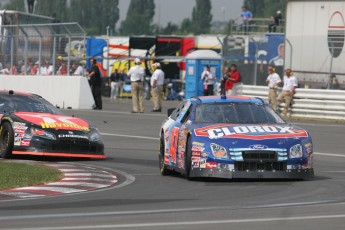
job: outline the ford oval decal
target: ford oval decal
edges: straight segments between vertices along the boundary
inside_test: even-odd
[[[252,145],[248,148],[252,149],[259,150],[267,149],[268,147],[264,145],[256,144],[258,145]]]

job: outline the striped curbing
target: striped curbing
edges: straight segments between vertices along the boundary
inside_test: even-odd
[[[0,200],[24,199],[31,198],[36,198],[54,196],[58,196],[67,194],[85,192],[100,189],[106,188],[115,185],[118,181],[118,177],[110,172],[106,171],[96,168],[88,166],[75,165],[63,163],[57,163],[41,162],[38,164],[42,164],[56,168],[64,173],[64,178],[58,181],[46,184],[41,185],[17,188],[4,190],[0,191]]]

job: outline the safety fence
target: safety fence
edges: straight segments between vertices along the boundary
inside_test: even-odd
[[[292,104],[290,108],[290,115],[294,117],[313,118],[333,119],[340,120],[345,120],[345,90],[326,90],[297,88],[294,96]],[[266,101],[268,100],[268,87],[264,86],[238,85],[236,88],[236,95],[241,95],[253,97],[259,97]],[[284,106],[283,102],[280,107]]]
[[[1,74],[5,74],[14,75],[18,74],[27,75],[32,75],[41,74],[41,67],[48,62],[53,70],[52,75],[58,74],[58,69],[62,66],[62,62],[66,64],[65,74],[69,73],[72,62],[79,62],[85,59],[85,39],[86,33],[82,27],[77,23],[52,23],[48,24],[31,24],[9,25],[0,25],[0,67],[2,66],[1,70],[7,69],[7,72],[1,72]]]

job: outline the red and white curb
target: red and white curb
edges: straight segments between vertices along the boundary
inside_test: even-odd
[[[58,181],[46,184],[5,190],[0,191],[0,200],[20,199],[27,198],[37,198],[42,197],[64,195],[66,194],[77,193],[101,189],[112,186],[118,182],[118,178],[113,174],[109,172],[96,168],[88,166],[84,166],[61,163],[38,163],[57,168],[64,173],[64,178]]]

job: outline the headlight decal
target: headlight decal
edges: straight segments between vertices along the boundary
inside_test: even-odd
[[[301,144],[297,144],[293,146],[290,149],[289,155],[291,159],[298,158],[302,158],[303,156],[303,151],[302,146]]]
[[[211,143],[210,146],[212,154],[215,158],[228,159],[228,156],[226,148],[224,148],[224,147],[214,143]]]

